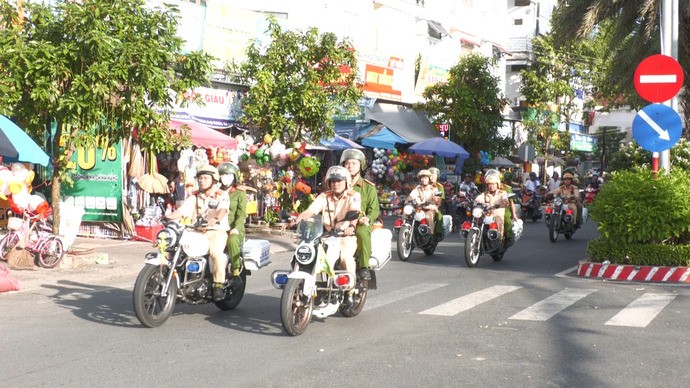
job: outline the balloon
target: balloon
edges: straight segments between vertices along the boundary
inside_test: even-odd
[[[273,138],[271,134],[265,134],[263,138],[264,143],[268,144],[272,142]]]
[[[257,159],[262,159],[264,155],[264,151],[261,149],[256,149],[255,153],[254,154]]]
[[[313,157],[306,157],[302,158],[298,164],[298,169],[300,173],[303,177],[308,178],[315,176],[319,172],[320,163],[317,158]]]
[[[254,144],[252,144],[249,148],[249,150],[250,154],[254,155],[257,151],[258,150],[258,146]]]
[[[398,151],[397,149],[393,149],[392,153],[393,153],[394,156],[398,156]]]
[[[242,154],[240,158],[241,160],[241,161],[245,162],[248,161],[249,157],[249,155],[245,153],[246,154]]]

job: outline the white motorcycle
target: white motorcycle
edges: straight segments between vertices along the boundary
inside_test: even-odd
[[[380,270],[391,258],[391,245],[392,233],[387,229],[377,229],[372,232],[372,257],[370,261],[371,280],[366,281],[352,276],[350,272],[340,269],[340,237],[343,230],[336,230],[324,233],[322,217],[318,215],[311,220],[303,220],[298,224],[299,242],[291,262],[292,271],[280,270],[272,273],[272,286],[282,290],[280,306],[282,324],[285,331],[292,336],[300,335],[306,330],[313,316],[324,318],[338,312],[347,317],[354,317],[361,312],[366,301],[368,291],[377,289],[375,271]],[[346,220],[352,221],[357,219],[358,212],[348,212]]]
[[[213,271],[209,251],[209,241],[203,233],[203,225],[199,222],[192,226],[186,226],[170,221],[164,221],[164,227],[157,235],[155,244],[159,250],[147,254],[144,267],[140,272],[135,283],[133,293],[133,302],[135,314],[143,325],[150,328],[162,325],[172,314],[176,302],[192,304],[200,304],[212,302],[222,310],[233,310],[242,300],[246,285],[246,276],[270,264],[270,243],[266,240],[246,240],[242,248],[242,268],[240,274],[242,285],[235,287],[225,286],[225,299],[213,302],[212,290],[213,284]],[[226,279],[230,279],[232,273],[230,263],[226,269]]]

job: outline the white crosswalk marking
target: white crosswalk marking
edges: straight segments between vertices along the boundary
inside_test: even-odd
[[[661,311],[661,310],[675,298],[676,294],[662,293],[658,294],[652,293],[645,293],[626,307],[611,319],[605,323],[607,325],[637,327],[646,327]]]
[[[520,320],[545,321],[549,319],[566,308],[597,290],[595,289],[565,289],[525,309],[510,317],[509,319]]]
[[[421,312],[418,314],[430,315],[453,316],[459,313],[470,309],[480,304],[521,288],[516,286],[503,286],[497,285],[460,297],[448,302]]]
[[[423,293],[437,289],[449,285],[447,284],[436,284],[432,283],[430,284],[423,284],[412,286],[391,292],[382,295],[378,295],[374,298],[368,299],[363,310],[366,311],[380,307],[389,304]]]

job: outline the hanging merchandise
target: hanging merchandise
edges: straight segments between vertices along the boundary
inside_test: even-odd
[[[169,193],[168,180],[167,178],[157,172],[156,160],[153,151],[149,151],[148,164],[149,162],[149,173],[142,176],[138,179],[138,184],[141,189],[152,194],[165,194]]]

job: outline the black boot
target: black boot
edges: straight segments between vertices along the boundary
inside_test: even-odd
[[[216,301],[222,301],[225,297],[225,291],[222,283],[215,283],[213,287],[213,300]]]
[[[228,282],[228,287],[234,290],[235,290],[241,287],[243,284],[242,278],[239,276],[234,276],[230,278]]]
[[[357,272],[357,276],[362,280],[368,281],[371,280],[371,275],[368,269],[366,268],[362,268]]]

